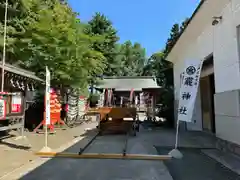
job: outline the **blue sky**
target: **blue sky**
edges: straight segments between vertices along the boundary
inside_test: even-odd
[[[150,56],[151,54],[160,50],[164,47],[166,41],[169,35],[172,25],[177,22],[182,22],[186,17],[190,17],[200,0],[127,0],[69,0],[69,2],[74,11],[80,13],[80,19],[83,21],[87,21],[91,19],[95,12],[100,12],[105,14],[112,22],[114,27],[118,30],[118,34],[120,38],[120,42],[123,42],[127,40],[131,40],[133,42],[137,42],[141,43],[144,48],[146,48],[147,55]]]

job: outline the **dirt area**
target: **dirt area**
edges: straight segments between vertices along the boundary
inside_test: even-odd
[[[13,136],[0,140],[0,157],[1,161],[0,166],[0,178],[9,173],[10,173],[16,169],[19,168],[25,164],[34,160],[38,157],[33,154],[35,152],[40,150],[44,145],[44,134],[38,134],[31,132],[25,132],[24,134],[26,138],[15,140],[18,134],[14,131],[9,134]],[[56,130],[56,133],[48,136],[48,146],[53,149],[57,149],[62,147],[72,140],[76,139],[84,133],[86,128],[95,128],[97,124],[83,124],[79,126],[72,128],[68,128],[64,130],[62,129]]]

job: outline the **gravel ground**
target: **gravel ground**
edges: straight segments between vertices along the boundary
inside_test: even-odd
[[[233,172],[214,160],[203,154],[200,149],[194,148],[181,148],[180,151],[181,151],[183,155],[183,159],[180,160],[174,159],[167,161],[164,162],[174,180],[240,180],[240,176]],[[165,153],[170,151],[166,148],[156,147],[158,153]]]

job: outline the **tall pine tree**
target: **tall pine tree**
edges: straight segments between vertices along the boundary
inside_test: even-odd
[[[118,62],[116,58],[117,53],[116,50],[116,44],[119,39],[116,29],[114,28],[110,20],[104,15],[100,13],[96,13],[93,17],[88,23],[88,27],[86,29],[86,33],[91,36],[93,36],[100,37],[98,41],[93,44],[92,45],[93,49],[102,53],[106,59],[106,67],[104,72],[103,75],[108,76],[119,75],[119,71],[120,63],[122,62]]]
[[[185,28],[189,22],[189,18],[186,18],[182,23],[180,28],[180,32],[182,32]]]
[[[170,33],[170,37],[168,38],[164,52],[166,54],[168,54],[174,45],[178,38],[180,33],[180,29],[179,24],[175,23],[177,24],[174,24],[172,28]]]

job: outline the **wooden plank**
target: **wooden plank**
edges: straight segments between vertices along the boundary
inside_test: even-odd
[[[52,157],[59,158],[64,158],[89,159],[111,159],[134,160],[168,160],[172,158],[170,155],[157,155],[139,154],[126,154],[125,156],[122,154],[110,154],[92,153],[79,154],[75,153],[66,153],[48,152],[37,152],[35,154],[41,157],[50,158],[54,158]]]

